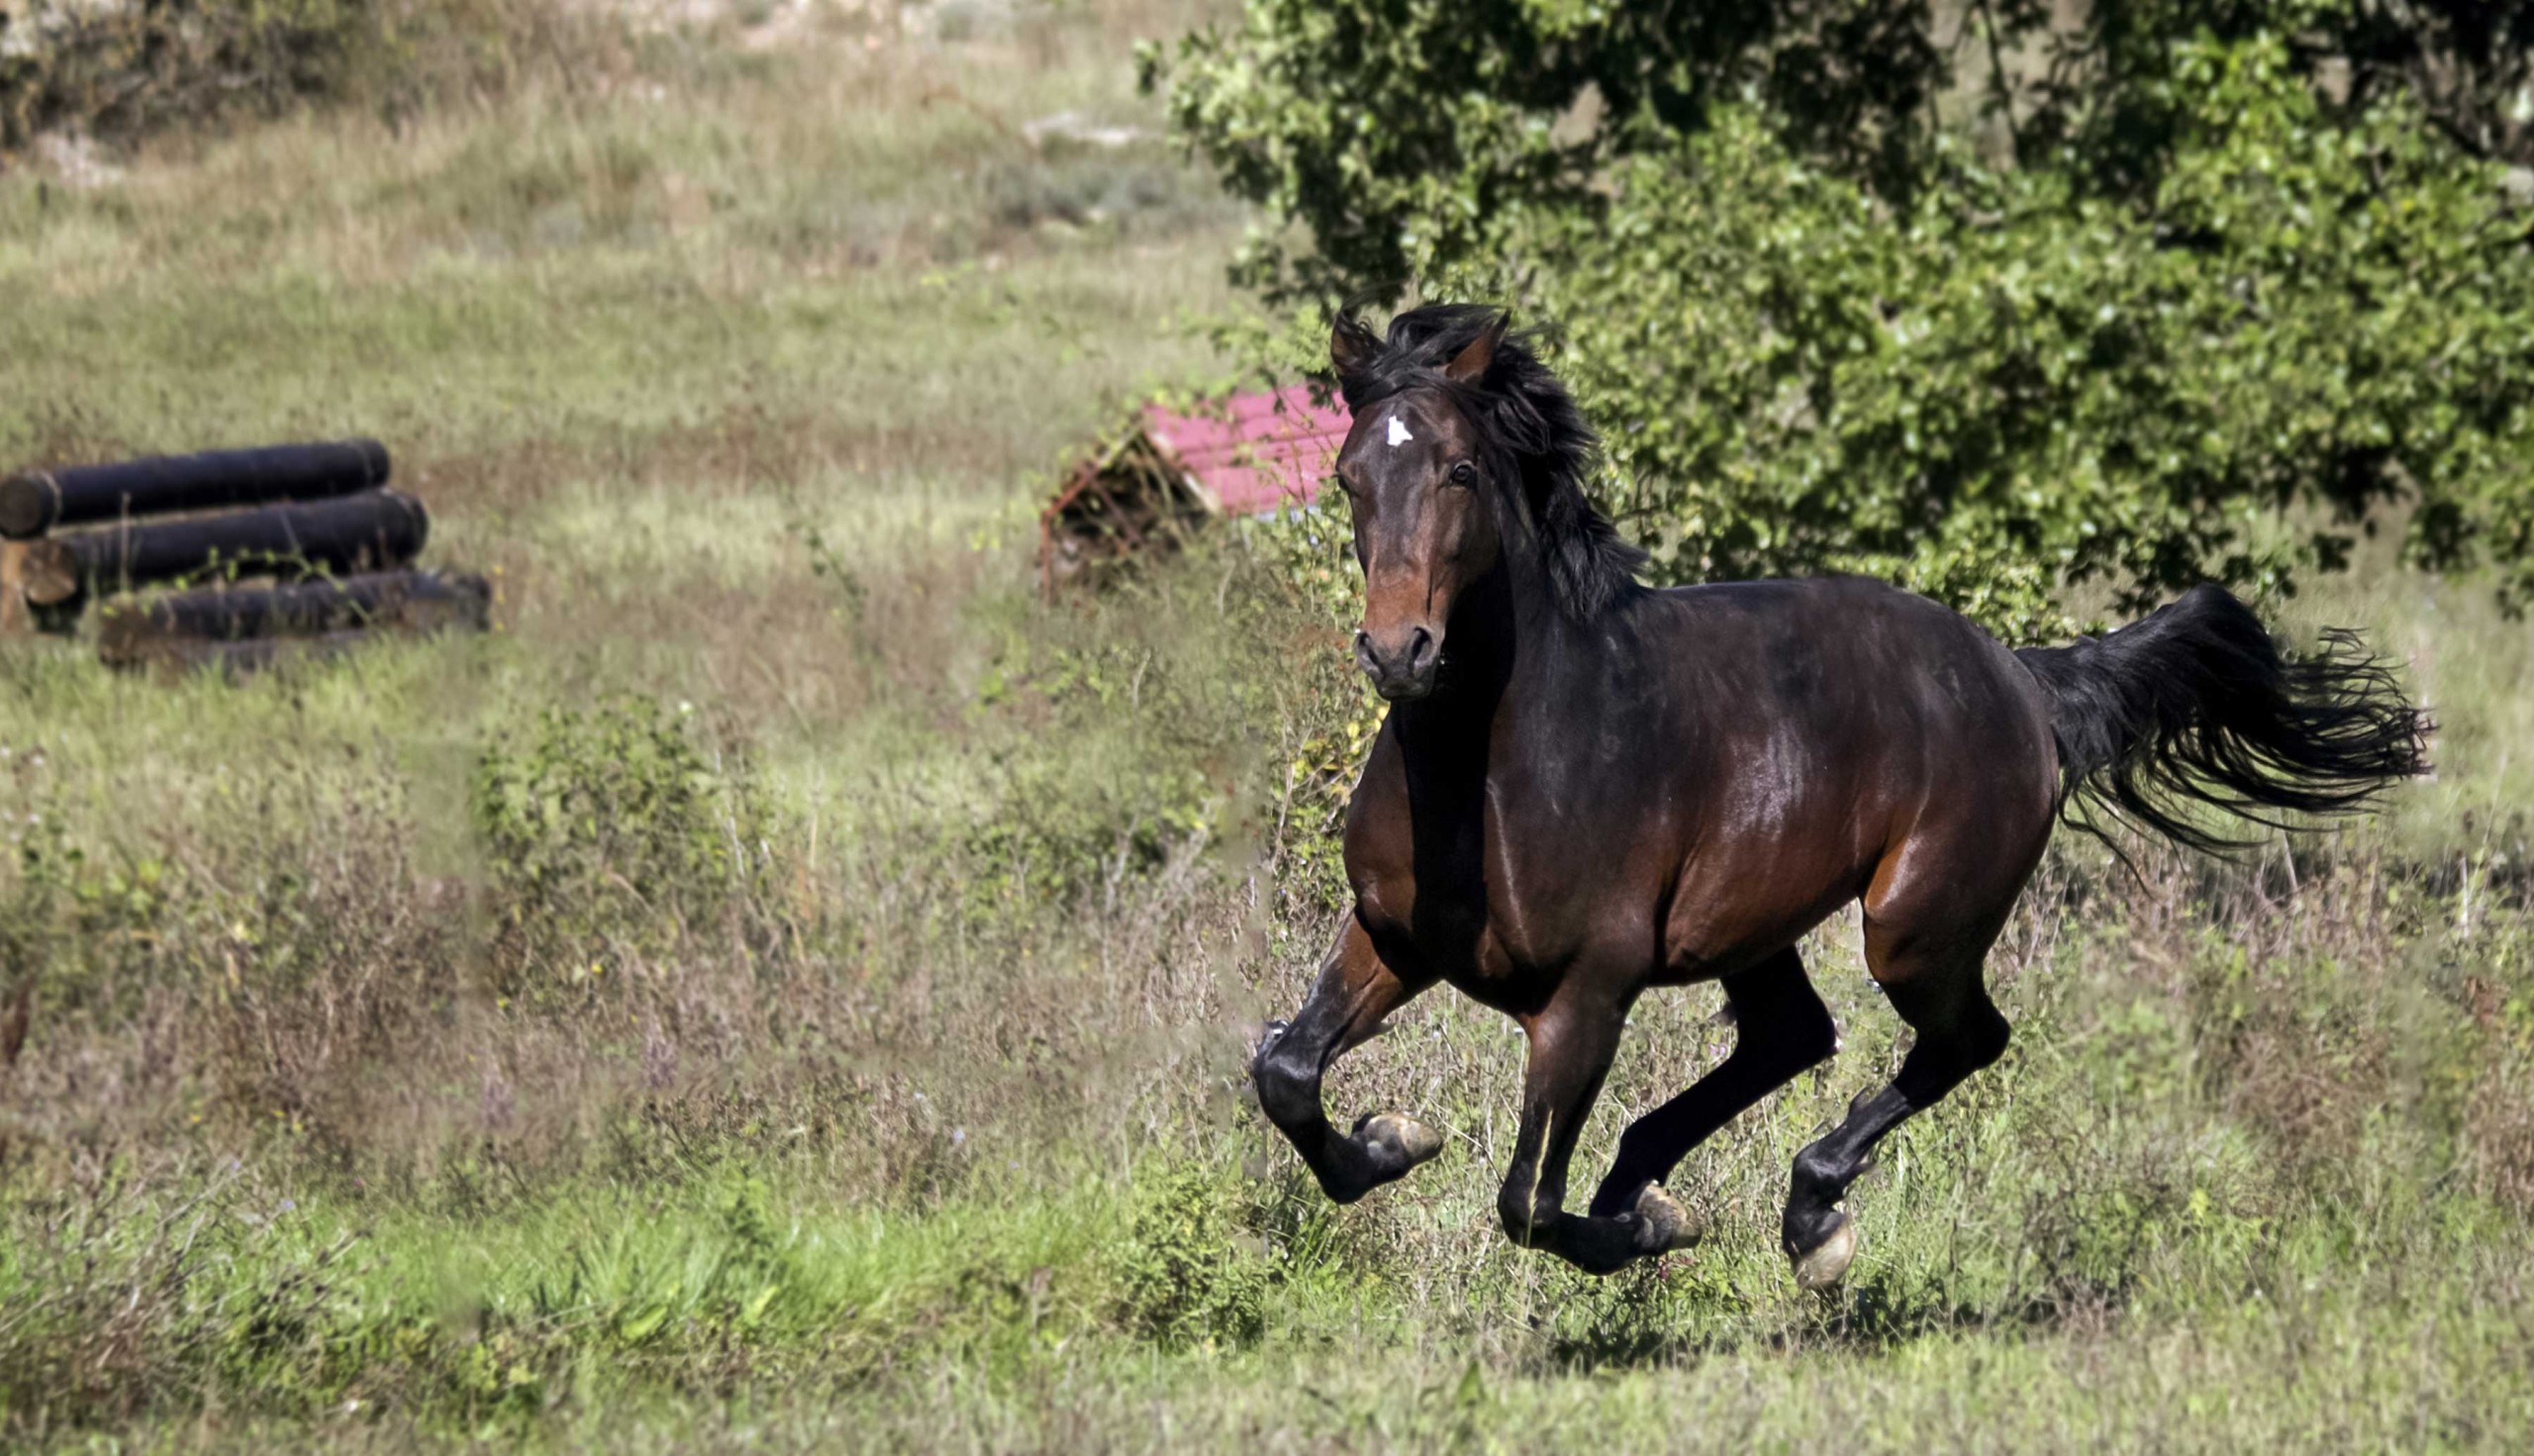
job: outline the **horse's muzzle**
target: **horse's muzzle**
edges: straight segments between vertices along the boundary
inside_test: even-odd
[[[1442,655],[1440,638],[1426,627],[1417,626],[1401,632],[1387,632],[1379,639],[1369,631],[1359,631],[1355,640],[1356,658],[1382,698],[1393,702],[1412,701],[1428,696],[1434,688]]]

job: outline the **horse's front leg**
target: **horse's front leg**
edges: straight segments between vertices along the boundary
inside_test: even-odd
[[[1328,1197],[1342,1205],[1355,1202],[1377,1187],[1394,1180],[1440,1151],[1441,1137],[1417,1121],[1393,1113],[1360,1118],[1351,1133],[1339,1134],[1325,1117],[1321,1094],[1322,1074],[1335,1059],[1379,1030],[1386,1016],[1428,984],[1405,980],[1381,960],[1361,926],[1350,917],[1308,999],[1290,1022],[1271,1023],[1257,1050],[1251,1073],[1263,1111],[1297,1148]]]
[[[1609,1274],[1632,1260],[1688,1245],[1696,1235],[1684,1212],[1657,1183],[1643,1182],[1626,1211],[1604,1216],[1574,1214],[1563,1210],[1568,1172],[1576,1145],[1614,1055],[1630,997],[1608,995],[1572,975],[1546,1008],[1522,1021],[1529,1043],[1523,1105],[1512,1164],[1500,1191],[1499,1210],[1507,1234],[1518,1244],[1551,1252],[1591,1274]]]

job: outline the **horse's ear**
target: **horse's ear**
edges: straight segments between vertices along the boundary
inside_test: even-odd
[[[1341,312],[1333,317],[1329,349],[1332,367],[1341,380],[1352,379],[1367,366],[1382,345],[1379,339],[1349,313]]]
[[[1506,335],[1511,316],[1500,312],[1489,326],[1445,366],[1445,376],[1457,384],[1475,385],[1484,379],[1492,363],[1494,353]]]

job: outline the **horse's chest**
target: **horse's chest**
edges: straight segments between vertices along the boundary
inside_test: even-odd
[[[1586,853],[1555,853],[1550,835],[1517,810],[1507,814],[1481,794],[1448,817],[1434,812],[1382,820],[1388,831],[1349,835],[1349,865],[1358,895],[1358,914],[1386,958],[1447,982],[1482,1002],[1515,1012],[1537,1004],[1553,984],[1553,969],[1569,962],[1583,942],[1593,901]]]

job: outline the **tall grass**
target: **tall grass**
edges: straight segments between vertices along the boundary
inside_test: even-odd
[[[0,1433],[24,1446],[412,1448],[481,1437],[564,1448],[1166,1449],[2509,1448],[2534,1421],[2526,1285],[2534,1205],[2534,934],[2524,901],[2528,635],[2474,591],[2379,568],[2294,604],[2301,628],[2348,620],[2401,655],[2441,719],[2440,773],[2377,824],[2222,867],[2150,853],[2141,880],[2081,849],[2052,859],[1991,967],[2017,1040],[2006,1061],[1907,1129],[1852,1199],[1867,1244],[1842,1291],[1798,1294],[1773,1246],[1789,1160],[1901,1050],[1841,922],[1806,948],[1847,1049],[1691,1158],[1678,1188],[1714,1225],[1701,1248],[1596,1283],[1505,1246],[1492,1213],[1521,1068],[1514,1028],[1437,992],[1331,1078],[1336,1111],[1410,1110],[1452,1134],[1443,1158],[1362,1207],[1331,1210],[1249,1105],[1242,1067],[1258,1021],[1293,1007],[1331,932],[1323,775],[1362,706],[1319,608],[1233,538],[1096,599],[1040,604],[1027,565],[1031,506],[1057,461],[1138,390],[1219,368],[1178,323],[1224,304],[1216,279],[1239,220],[1157,145],[1046,150],[1016,128],[1057,110],[1148,126],[1118,39],[1175,12],[980,12],[873,50],[858,34],[767,52],[701,38],[671,90],[543,83],[388,121],[354,110],[143,146],[94,191],[0,177],[0,456],[67,458],[360,430],[384,434],[440,527],[435,556],[497,573],[501,630],[487,639],[398,644],[243,682],[114,678],[75,641],[0,653],[0,1002],[27,988],[30,1032],[0,1079]],[[1647,1002],[1586,1137],[1587,1158],[1724,1051],[1711,991]]]

